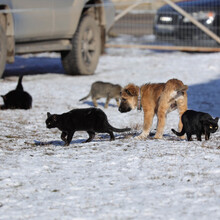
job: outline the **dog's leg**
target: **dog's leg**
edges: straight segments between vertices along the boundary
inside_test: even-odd
[[[150,132],[151,127],[152,125],[154,114],[154,112],[145,111],[144,116],[144,124],[142,133],[138,136],[137,135],[136,139],[141,139],[139,140],[147,138]]]
[[[92,100],[95,108],[96,107],[98,106],[97,102],[95,98],[92,98]]]
[[[158,120],[157,125],[157,129],[156,133],[154,137],[156,139],[161,139],[163,136],[164,129],[166,121],[166,113],[164,109],[159,109],[157,114]]]
[[[181,131],[183,126],[181,118],[183,113],[187,110],[187,97],[186,92],[183,97],[184,98],[179,98],[177,101],[177,106],[179,114],[179,120],[178,129],[179,133]],[[179,138],[184,139],[185,139],[185,135],[184,135]]]
[[[107,95],[106,102],[104,108],[108,108],[109,103],[110,99],[109,95],[108,97]]]
[[[119,99],[120,98],[115,98],[118,108],[120,104]]]

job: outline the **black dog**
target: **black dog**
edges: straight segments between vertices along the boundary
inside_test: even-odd
[[[5,104],[0,107],[2,109],[30,109],[32,106],[32,98],[30,94],[25,91],[24,90],[22,84],[22,80],[23,76],[20,76],[18,82],[16,89],[9,92],[5,95],[2,95],[2,96],[4,103]]]
[[[106,115],[101,109],[95,108],[87,108],[83,109],[75,109],[68,112],[60,115],[56,114],[51,115],[48,111],[47,115],[46,124],[47,128],[57,128],[62,131],[61,138],[65,143],[66,146],[70,144],[71,141],[75,131],[85,131],[89,134],[89,138],[84,142],[89,142],[93,140],[95,136],[95,132],[102,133],[108,133],[110,136],[110,140],[115,140],[114,136],[113,131],[118,132],[123,132],[132,130],[129,128],[120,129],[112,127],[109,123]]]
[[[186,133],[188,142],[189,141],[192,141],[192,137],[191,137],[194,133],[197,137],[197,141],[201,141],[201,135],[204,134],[205,136],[205,140],[209,140],[210,136],[210,133],[214,133],[217,131],[218,127],[218,122],[219,118],[217,116],[214,120],[208,113],[194,111],[192,110],[188,110],[182,115],[181,119],[183,124],[182,132],[178,132],[173,129],[171,129],[173,133],[177,135],[177,136],[181,136],[185,134]]]

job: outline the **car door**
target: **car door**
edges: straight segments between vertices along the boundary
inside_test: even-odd
[[[70,38],[74,34],[78,24],[82,10],[86,1],[80,0],[62,0],[64,1],[58,0],[54,0],[54,11],[53,15],[54,17],[53,36],[65,38],[66,37]]]
[[[52,14],[53,10],[53,0],[11,0],[11,6],[12,4],[14,22],[15,36],[16,41],[27,41],[32,40],[47,39],[51,37],[52,36],[53,18]]]

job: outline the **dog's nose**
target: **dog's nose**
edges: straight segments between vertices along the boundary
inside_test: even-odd
[[[119,107],[118,110],[119,111],[121,112],[121,107]]]

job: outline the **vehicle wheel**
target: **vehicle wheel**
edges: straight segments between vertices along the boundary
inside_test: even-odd
[[[74,75],[82,75],[80,74],[86,75],[93,74],[97,66],[101,50],[101,38],[100,31],[99,27],[95,21],[91,16],[86,15],[82,17],[75,34],[74,35],[72,41],[72,50],[70,51],[61,52],[62,63],[65,70],[67,74]]]
[[[0,25],[0,78],[2,77],[5,69],[6,60],[7,50],[7,41],[5,33],[2,27]]]

